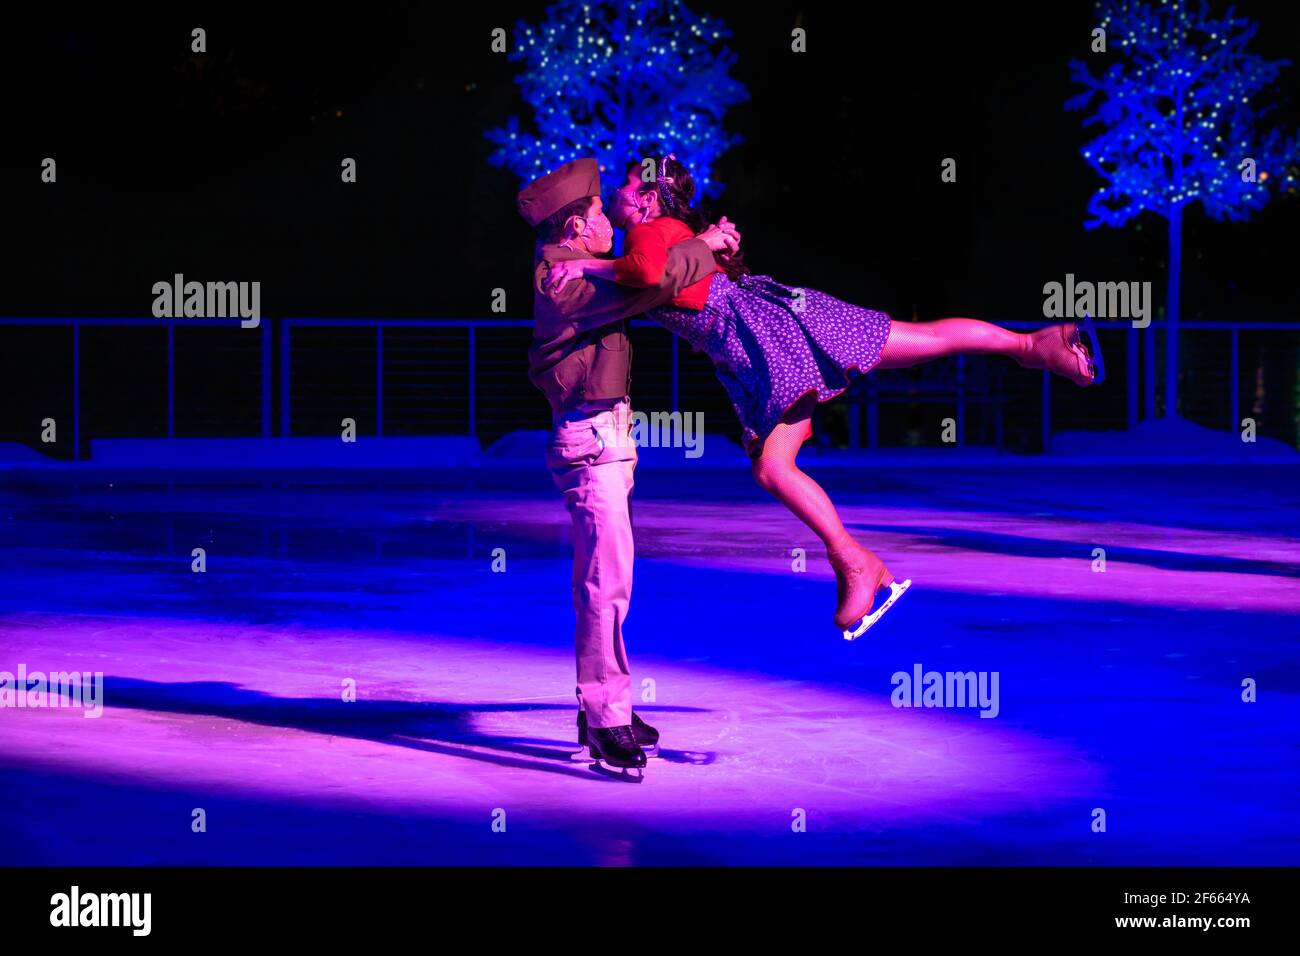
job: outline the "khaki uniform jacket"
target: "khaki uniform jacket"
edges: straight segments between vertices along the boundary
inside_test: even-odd
[[[585,254],[553,243],[539,246],[534,276],[534,335],[528,352],[530,381],[545,394],[555,415],[568,411],[583,401],[621,397],[629,394],[631,351],[624,320],[671,301],[681,290],[715,272],[714,254],[701,239],[688,239],[670,248],[663,278],[657,287],[633,288],[598,279],[569,280],[558,292],[542,287],[552,261],[589,257]]]

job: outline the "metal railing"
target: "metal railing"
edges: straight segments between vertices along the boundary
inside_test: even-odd
[[[1167,320],[1153,321],[1142,329],[1135,328],[1130,321],[1121,324],[1127,337],[1125,379],[1128,428],[1134,428],[1142,418],[1139,412],[1139,381],[1145,382],[1146,418],[1154,418],[1156,411],[1156,349],[1155,331],[1167,328]],[[1300,322],[1260,322],[1182,321],[1178,326],[1180,335],[1200,331],[1231,331],[1229,391],[1229,413],[1228,430],[1236,431],[1240,426],[1240,332],[1250,330],[1289,331],[1300,335]],[[1051,433],[1051,412],[1050,373],[1044,370],[1042,374],[1041,398],[1042,406],[1042,437],[1044,448],[1049,444]],[[997,324],[1016,329],[1038,329],[1055,322],[1010,321]],[[1121,323],[1094,319],[1098,332],[1119,331]],[[1139,375],[1139,350],[1143,356],[1144,371]],[[1107,369],[1107,379],[1111,379],[1111,370]],[[1139,339],[1146,343],[1140,350]]]
[[[88,326],[161,327],[167,330],[167,437],[175,437],[175,328],[180,327],[202,327],[225,328],[238,326],[239,319],[217,318],[142,318],[132,317],[110,318],[27,318],[0,317],[0,326],[72,327],[72,402],[74,459],[81,458],[81,329]],[[256,329],[245,330],[260,335],[261,357],[261,430],[263,437],[271,437],[271,333],[269,321],[263,320]]]
[[[279,435],[291,435],[293,329],[309,327],[374,327],[376,347],[376,374],[375,393],[378,434],[383,434],[385,380],[384,363],[384,330],[391,328],[462,328],[467,330],[468,411],[465,434],[477,435],[477,328],[531,328],[532,322],[526,319],[342,318],[287,317],[274,320],[279,325]],[[87,326],[153,326],[167,330],[167,437],[175,437],[175,328],[189,326],[234,328],[240,324],[237,318],[28,318],[0,317],[0,326],[72,327],[72,399],[74,459],[81,456],[81,328]],[[1138,389],[1140,378],[1147,383],[1147,412],[1150,417],[1155,405],[1155,332],[1167,323],[1153,320],[1144,331],[1125,323],[1127,411],[1129,428],[1140,422]],[[1181,334],[1215,330],[1231,332],[1228,427],[1236,431],[1240,422],[1240,332],[1258,330],[1300,333],[1300,322],[1181,322]],[[257,328],[245,330],[260,337],[260,432],[263,437],[273,437],[273,344],[271,319],[263,318]],[[958,435],[963,435],[967,400],[964,384],[964,357],[958,357],[957,383],[945,396],[956,400]],[[680,410],[680,341],[671,338],[670,394],[673,411]],[[1042,435],[1045,448],[1052,431],[1050,373],[1042,372]],[[874,421],[882,395],[871,389],[864,396],[870,423]],[[1017,321],[998,323],[1008,328],[1033,329],[1054,323]],[[658,327],[650,320],[638,319],[630,323],[635,327]],[[1139,376],[1139,352],[1145,353],[1145,376]],[[1102,333],[1119,331],[1116,325],[1098,324]],[[1145,332],[1146,347],[1139,350],[1139,331]],[[983,395],[974,400],[988,402]],[[874,442],[875,427],[869,429]]]

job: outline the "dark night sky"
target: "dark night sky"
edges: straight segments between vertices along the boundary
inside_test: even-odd
[[[514,176],[489,165],[483,130],[524,109],[513,81],[519,65],[489,51],[490,29],[540,18],[544,4],[430,4],[420,12],[374,4],[346,12],[180,12],[133,19],[102,11],[89,14],[56,5],[0,24],[6,132],[2,156],[7,269],[0,315],[149,315],[152,283],[178,272],[200,279],[261,280],[265,315],[486,317],[494,287],[508,290],[508,316],[529,318],[532,233],[514,212]],[[1150,280],[1163,302],[1165,233],[1154,217],[1122,230],[1083,231],[1084,205],[1096,182],[1079,155],[1080,115],[1064,113],[1070,56],[1086,56],[1092,7],[1082,3],[1014,5],[695,2],[727,19],[751,101],[731,111],[726,124],[746,139],[717,164],[726,191],[713,207],[740,223],[753,270],[901,316],[975,315],[996,321],[1041,318],[1043,284],[1071,273],[1096,280]],[[1184,318],[1296,320],[1300,298],[1293,276],[1300,201],[1274,203],[1250,224],[1216,224],[1192,212],[1185,238]],[[1300,50],[1300,23],[1280,5],[1246,2],[1237,9],[1262,23],[1257,50],[1274,58]],[[1284,73],[1292,124],[1300,101],[1300,67]],[[210,52],[201,59],[188,54],[190,28],[207,27]],[[38,182],[39,161],[48,154],[59,160],[57,189]],[[798,22],[810,33],[807,55],[789,53],[789,31]],[[338,183],[342,156],[359,159],[359,184]],[[958,158],[958,183],[941,184],[937,171],[943,156]]]
[[[147,314],[151,282],[174,273],[262,280],[266,311],[273,314],[486,315],[490,288],[507,288],[511,314],[526,318],[530,233],[513,211],[514,177],[488,165],[482,130],[522,107],[511,78],[519,67],[487,49],[490,27],[538,17],[538,4],[483,5],[418,14],[369,6],[355,16],[154,16],[140,20],[59,12],[3,28],[7,134],[4,155],[11,271],[1,311],[10,314]],[[719,174],[728,189],[715,206],[741,223],[755,269],[901,314],[974,313],[996,319],[1038,314],[1042,283],[1065,274],[1162,281],[1164,237],[1153,218],[1139,230],[1084,232],[1080,223],[1093,180],[1078,154],[1079,115],[1064,113],[1067,58],[1085,52],[1091,8],[1082,4],[1045,4],[1027,18],[961,5],[891,4],[864,13],[840,4],[712,4],[735,30],[736,73],[753,95],[727,121],[746,141],[722,159]],[[1218,225],[1193,213],[1188,231],[1187,318],[1296,317],[1299,296],[1288,272],[1300,203],[1277,203],[1251,225]],[[1271,7],[1247,3],[1240,9],[1262,20],[1260,49],[1275,55],[1300,48],[1297,22]],[[188,28],[196,21],[208,26],[211,47],[201,69],[188,54]],[[60,160],[57,190],[36,182],[38,160],[49,153]],[[788,33],[798,19],[809,29],[810,53],[789,54]],[[361,182],[345,188],[337,179],[342,155],[358,157]],[[949,154],[959,160],[957,184],[940,184],[937,162]],[[1286,75],[1295,116],[1296,68]]]

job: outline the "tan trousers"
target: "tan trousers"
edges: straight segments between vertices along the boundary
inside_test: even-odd
[[[634,553],[631,500],[637,453],[630,436],[630,408],[627,398],[614,402],[588,402],[557,422],[546,453],[547,465],[571,515],[574,556],[572,588],[576,620],[577,697],[591,727],[610,727],[631,724],[631,676],[622,634],[631,595]]]

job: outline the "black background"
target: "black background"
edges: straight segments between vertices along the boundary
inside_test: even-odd
[[[5,137],[0,155],[6,240],[0,316],[148,316],[153,283],[179,273],[206,280],[261,280],[264,315],[489,317],[492,289],[507,290],[507,317],[530,318],[531,232],[515,213],[516,178],[486,161],[493,148],[482,133],[512,114],[529,115],[513,80],[521,66],[490,50],[490,30],[542,19],[542,3],[287,9],[179,6],[148,13],[51,5],[34,14],[5,13],[0,38]],[[1085,4],[984,5],[695,2],[692,7],[724,15],[751,99],[728,114],[727,126],[745,137],[715,167],[727,189],[712,207],[739,222],[753,269],[904,318],[971,315],[996,321],[1041,319],[1043,284],[1072,272],[1081,279],[1148,281],[1163,304],[1167,240],[1163,221],[1149,215],[1121,230],[1084,231],[1086,201],[1098,182],[1081,158],[1081,115],[1063,111],[1071,56],[1087,57],[1093,11]],[[1290,196],[1244,224],[1215,223],[1193,210],[1184,231],[1183,319],[1295,321],[1300,301],[1293,275],[1300,203]],[[96,395],[103,434],[157,433],[157,334],[105,335],[97,356],[118,350]],[[30,437],[12,415],[54,372],[31,359],[32,333],[0,329],[6,381],[26,383],[7,403],[0,438]],[[490,368],[505,402],[529,425],[545,419],[545,404],[526,384],[521,343],[509,339]],[[1274,58],[1300,50],[1300,27],[1283,4],[1244,3],[1237,8],[1262,24],[1255,51]],[[1270,428],[1294,433],[1294,345],[1272,356]],[[1187,367],[1222,370],[1225,336],[1184,336]],[[1092,409],[1100,424],[1123,425],[1123,395],[1118,393]],[[1284,71],[1285,121],[1296,123],[1297,67]],[[941,183],[938,164],[948,155],[958,159],[957,183]],[[343,156],[358,159],[359,183],[339,183]],[[58,159],[58,185],[38,181],[44,156]],[[208,30],[208,54],[189,53],[191,28]],[[808,54],[789,52],[790,29],[808,30]],[[1227,403],[1214,380],[1207,379],[1206,410]],[[657,369],[649,346],[637,381],[647,385]],[[220,432],[220,414],[192,418]],[[1194,386],[1186,400],[1193,418],[1200,406]]]

